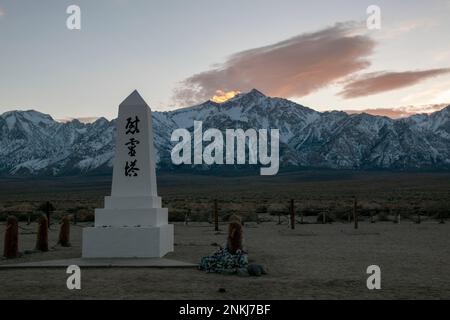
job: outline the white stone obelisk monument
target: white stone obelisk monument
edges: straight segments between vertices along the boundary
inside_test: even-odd
[[[155,154],[151,111],[149,107],[136,90],[120,104],[117,125],[117,135],[113,174],[112,191],[111,196],[105,198],[105,209],[95,209],[95,226],[83,229],[83,237],[82,258],[138,258],[161,257],[173,250],[173,225],[168,225],[168,210],[161,207],[161,199],[157,193],[155,165]]]

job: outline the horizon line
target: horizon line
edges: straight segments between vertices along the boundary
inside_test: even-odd
[[[395,120],[407,118],[416,115],[429,115],[442,110],[450,106],[450,102],[444,103],[435,103],[416,105],[407,105],[395,107],[365,107],[361,109],[333,109],[321,111],[317,110],[319,107],[313,108],[294,101],[288,98],[278,97],[274,97],[266,95],[257,89],[253,89],[247,92],[240,92],[234,96],[222,102],[216,102],[212,98],[200,103],[191,106],[181,107],[176,107],[172,109],[163,111],[156,110],[152,110],[152,112],[165,113],[175,112],[181,110],[195,108],[203,105],[207,103],[215,104],[219,106],[224,104],[231,100],[256,92],[268,98],[275,99],[280,99],[287,100],[298,105],[299,106],[307,108],[319,113],[334,112],[343,112],[349,115],[366,114],[373,116],[386,117]],[[39,111],[39,107],[25,107],[22,109],[18,106],[17,109],[8,110],[0,114],[2,116],[7,113],[14,112],[27,112],[34,111],[49,116],[55,121],[61,123],[68,123],[74,120],[78,120],[82,123],[93,123],[98,120],[103,118],[109,121],[116,119],[118,117],[110,118],[103,116],[84,116],[74,117],[70,116],[60,117],[55,117],[50,114]],[[409,107],[411,111],[407,111]]]

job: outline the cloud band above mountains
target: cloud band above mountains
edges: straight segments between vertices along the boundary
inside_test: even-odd
[[[377,44],[356,22],[338,23],[337,25],[311,33],[307,33],[270,45],[236,53],[220,64],[216,65],[211,69],[194,75],[182,81],[175,90],[173,100],[176,105],[192,105],[212,98],[218,91],[223,92],[239,91],[244,92],[256,88],[268,95],[289,98],[296,98],[305,96],[330,85],[344,86],[338,95],[345,99],[350,99],[367,96],[411,86],[430,78],[450,73],[450,68],[446,68],[416,71],[392,72],[385,71],[362,74],[371,64],[370,58]]]
[[[339,94],[346,99],[371,95],[383,92],[390,91],[410,86],[418,83],[424,80],[438,76],[450,73],[450,68],[443,68],[441,69],[437,69],[418,71],[396,72],[384,72],[370,73],[362,76],[357,79],[346,84],[343,89]]]
[[[407,106],[392,108],[371,108],[360,110],[343,110],[349,114],[357,114],[366,113],[372,115],[381,116],[385,116],[393,119],[397,119],[409,117],[418,114],[430,114],[435,112],[440,111],[448,106],[448,104],[432,104],[434,105],[411,106]]]
[[[373,52],[376,43],[367,36],[355,34],[356,25],[352,23],[340,23],[317,32],[300,35],[278,43],[237,53],[228,58],[225,62],[212,69],[192,76],[182,82],[175,92],[175,101],[183,103],[194,103],[208,99],[214,95],[217,90],[227,91],[238,90],[243,92],[256,88],[271,96],[290,97],[301,97],[309,94],[349,75],[367,68],[370,64],[368,58]]]

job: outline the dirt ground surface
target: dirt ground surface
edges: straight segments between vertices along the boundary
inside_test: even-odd
[[[106,268],[102,269],[82,269],[82,290],[68,290],[66,286],[67,275],[65,269],[0,269],[0,299],[450,299],[450,223],[440,225],[435,221],[417,224],[408,221],[397,225],[391,222],[361,223],[359,230],[354,230],[352,224],[338,223],[324,225],[318,224],[297,225],[295,230],[290,230],[286,224],[278,225],[274,222],[267,222],[262,224],[250,223],[245,226],[245,240],[250,262],[263,265],[269,274],[259,277],[240,277],[236,275],[208,274],[195,269]],[[192,223],[187,226],[180,224],[175,224],[175,251],[166,257],[198,264],[201,257],[213,253],[219,244],[225,244],[227,225],[221,225],[221,232],[216,233],[212,225],[205,223]],[[84,223],[71,227],[71,249],[56,246],[59,225],[53,225],[50,237],[51,251],[46,253],[28,253],[17,259],[0,260],[1,265],[43,260],[74,258],[81,256],[81,228],[92,224]],[[20,252],[34,248],[36,224],[20,223]],[[369,291],[366,285],[367,276],[366,271],[369,265],[378,265],[381,269],[381,290]],[[0,227],[1,249],[3,245],[5,227],[3,223]]]

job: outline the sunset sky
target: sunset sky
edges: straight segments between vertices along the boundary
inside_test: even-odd
[[[221,91],[246,91],[256,88],[268,95],[288,98],[317,110],[356,110],[399,107],[405,113],[427,111],[416,106],[450,103],[450,0],[370,1],[232,0],[228,1],[208,0],[96,0],[60,1],[50,0],[0,0],[0,113],[15,109],[34,109],[47,113],[58,119],[70,117],[116,117],[118,104],[134,89],[138,89],[154,110],[164,111],[205,101]],[[66,25],[66,7],[74,3],[81,7],[81,30],[67,30]],[[381,8],[381,30],[366,29],[367,7],[374,4]]]

